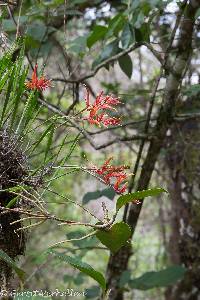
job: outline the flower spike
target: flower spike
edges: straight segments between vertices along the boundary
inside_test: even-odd
[[[110,164],[110,161],[114,158],[112,157],[111,157],[107,159],[100,168],[99,168],[95,166],[94,169],[95,173],[99,175],[104,180],[105,184],[112,185],[114,189],[117,193],[121,194],[125,192],[127,188],[127,184],[126,179],[127,181],[128,176],[125,172],[125,169],[129,169],[129,167],[124,165],[125,166],[114,166]],[[114,184],[113,182],[114,179]]]
[[[93,104],[90,104],[90,96],[88,88],[86,86],[86,94],[85,99],[86,107],[85,111],[89,112],[89,116],[88,117],[84,117],[83,120],[87,120],[89,124],[94,124],[98,126],[104,125],[103,126],[107,127],[110,125],[116,125],[120,124],[120,118],[112,117],[107,114],[107,110],[116,110],[115,106],[119,105],[122,102],[118,99],[108,95],[104,95],[103,91],[100,92],[97,96]]]
[[[33,71],[31,80],[29,81],[25,84],[28,89],[37,90],[42,91],[51,86],[51,80],[46,79],[44,76],[43,76],[39,78],[37,76],[37,72],[38,64],[36,64]]]

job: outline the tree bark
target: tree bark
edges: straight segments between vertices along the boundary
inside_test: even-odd
[[[190,0],[189,4],[187,4],[180,26],[179,42],[177,46],[177,51],[174,63],[173,71],[168,73],[166,77],[166,83],[165,92],[163,96],[162,105],[158,116],[157,123],[153,133],[156,138],[150,142],[149,148],[144,162],[138,182],[137,190],[142,190],[148,188],[149,183],[157,160],[168,130],[172,123],[175,110],[177,97],[179,93],[179,88],[186,69],[191,52],[191,48],[194,25],[194,17],[197,10],[200,6],[200,0],[196,1]],[[118,286],[119,278],[123,271],[127,269],[128,261],[132,252],[125,249],[121,248],[118,253],[113,256],[111,255],[108,266],[107,275],[108,289],[110,289],[109,300],[119,300],[123,299],[123,293]],[[135,230],[142,206],[142,201],[140,205],[131,204],[128,214],[127,221],[132,230],[133,235]],[[174,54],[169,53],[169,59],[174,58]],[[117,268],[113,268],[115,264]]]
[[[186,275],[182,281],[174,287],[167,290],[166,295],[166,300],[174,300],[178,299],[197,300],[200,295],[200,209],[200,138],[200,125],[199,120],[195,119],[187,120],[175,125],[171,133],[166,163],[169,169],[169,189],[171,196],[172,213],[171,218],[171,223],[172,231],[169,245],[171,262],[175,264],[184,264],[187,269]],[[193,103],[191,107],[195,107]]]

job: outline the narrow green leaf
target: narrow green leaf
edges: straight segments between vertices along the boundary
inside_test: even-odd
[[[137,278],[130,281],[129,283],[130,287],[134,289],[145,290],[151,289],[157,287],[164,287],[175,284],[178,280],[181,280],[184,276],[186,269],[183,267],[178,265],[174,265],[167,268],[163,270],[157,272],[153,271],[145,273],[141,276]]]
[[[131,230],[129,226],[125,223],[123,222],[122,222],[114,224],[109,230],[99,230],[96,234],[96,236],[101,242],[103,244],[108,248],[109,248],[111,252],[116,253],[122,246],[126,244],[127,240],[131,237]]]
[[[13,79],[15,74],[15,65],[12,69],[12,71],[10,75],[10,78],[8,84],[6,95],[2,111],[1,119],[0,123],[1,125],[1,127],[4,119],[4,118],[6,110],[10,97],[12,90],[13,83]]]
[[[71,146],[70,145],[70,149],[68,153],[64,159],[62,164],[65,164],[68,160],[72,154],[76,147],[79,141],[80,133],[76,136],[76,137]]]
[[[48,134],[49,135],[46,148],[45,151],[45,156],[44,161],[46,161],[47,156],[51,147],[53,139],[53,135],[55,130],[55,128],[54,124],[52,124],[52,128],[50,130]]]
[[[6,72],[2,78],[1,77],[0,86],[0,93],[1,93],[3,88],[7,81],[9,74],[9,72],[7,72],[7,74]]]
[[[49,133],[51,138],[51,134],[53,127],[54,129],[54,124],[51,123],[43,133],[40,137],[34,144],[32,149],[31,150],[30,154],[34,152],[34,151],[42,141]]]
[[[150,196],[156,196],[164,192],[167,193],[168,193],[165,189],[161,188],[155,188],[151,189],[140,191],[135,192],[120,196],[117,200],[116,207],[117,212],[120,208],[126,204],[131,202],[135,200],[143,199]]]
[[[17,130],[16,128],[16,133],[18,133],[21,127],[23,122],[27,124],[26,125],[28,124],[29,120],[31,120],[31,116],[30,111],[33,114],[35,106],[36,99],[35,92],[36,91],[32,91],[29,96],[26,103],[24,108],[20,119],[18,123]]]
[[[104,276],[99,272],[94,269],[88,264],[84,262],[83,262],[77,257],[71,257],[61,253],[59,253],[53,250],[51,250],[50,253],[54,254],[54,255],[62,261],[63,261],[70,264],[72,266],[89,276],[98,282],[104,291],[106,288],[106,282]]]
[[[9,201],[9,202],[6,206],[6,208],[10,208],[14,206],[18,200],[19,198],[19,196],[17,196],[15,197]]]
[[[129,55],[127,54],[125,55],[120,57],[118,60],[120,67],[125,74],[126,74],[128,78],[131,78],[132,74],[133,64],[132,66],[132,61]]]
[[[22,269],[18,268],[14,261],[1,249],[0,250],[0,259],[6,262],[16,273],[21,280],[23,280],[25,276],[25,272]]]
[[[11,120],[11,128],[13,127],[19,105],[20,100],[24,90],[24,82],[27,76],[28,70],[28,68],[24,69],[19,79],[19,85],[15,92],[16,94],[15,98],[14,98],[12,106],[13,108]]]

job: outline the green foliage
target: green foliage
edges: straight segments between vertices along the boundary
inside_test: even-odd
[[[142,290],[146,290],[151,289],[157,287],[166,287],[175,283],[183,278],[186,271],[184,267],[176,265],[167,268],[163,270],[157,272],[151,271],[153,272],[148,272],[144,274],[140,277],[132,280],[129,283],[130,287],[136,289]]]
[[[155,196],[159,195],[164,192],[168,193],[167,192],[167,191],[161,188],[153,188],[155,189],[151,189],[140,191],[136,191],[138,192],[131,193],[124,195],[121,196],[117,199],[116,208],[117,211],[126,204],[131,202],[135,200],[143,199],[150,196]]]
[[[145,24],[142,25],[139,29],[135,29],[135,38],[136,42],[144,42],[142,41],[149,42],[150,40],[150,30],[149,25],[145,23]]]
[[[115,193],[114,189],[110,188],[105,188],[107,189],[99,190],[98,190],[94,192],[89,192],[85,194],[82,200],[83,205],[84,204],[87,204],[89,201],[98,199],[103,196],[109,198],[107,199],[113,200],[115,196],[116,193]]]
[[[101,242],[103,244],[108,248],[109,248],[111,252],[115,253],[124,245],[125,245],[128,240],[131,236],[131,230],[129,226],[125,223],[124,222],[120,222],[115,224],[110,228],[107,230],[98,230],[98,232],[96,234],[97,237]]]
[[[107,32],[105,37],[108,39],[109,38],[113,36],[114,34],[117,38],[119,32],[121,31],[126,21],[126,17],[121,13],[120,13],[116,15],[110,20],[110,22],[109,23]]]
[[[25,272],[17,266],[13,260],[1,249],[0,250],[0,260],[2,260],[8,264],[16,273],[21,280],[24,280],[25,274]]]
[[[128,48],[129,45],[135,42],[135,35],[134,30],[131,24],[130,23],[126,23],[124,27],[122,32],[121,37],[122,48],[124,49]]]
[[[192,85],[183,89],[183,93],[189,97],[194,97],[199,95],[200,93],[200,84],[195,84],[193,85]]]
[[[100,297],[101,292],[99,286],[93,286],[87,289],[86,290],[86,299],[93,299],[95,298],[96,300],[96,297]]]
[[[87,44],[88,48],[90,48],[98,41],[99,41],[104,38],[107,31],[107,27],[101,25],[98,25],[94,26],[94,27],[92,32],[87,39]]]
[[[51,253],[59,259],[69,264],[75,268],[79,270],[92,278],[98,282],[103,290],[107,289],[106,288],[106,284],[104,276],[99,272],[93,269],[90,265],[86,263],[81,261],[78,257],[71,257],[61,253],[59,253],[53,250],[52,249],[50,253]]]
[[[133,69],[133,66],[131,58],[127,53],[126,55],[122,56],[118,59],[119,65],[122,70],[127,76],[129,78],[131,78]]]
[[[72,16],[81,17],[83,8],[86,4],[86,0],[79,0],[69,1],[65,12],[68,26],[72,26],[71,33],[66,37],[72,37],[72,41],[65,41],[65,34],[63,34],[63,25],[59,28],[59,21],[64,18],[63,13],[65,0],[38,1],[34,2],[30,0],[25,3],[22,8],[22,17],[20,17],[20,28],[26,32],[26,55],[31,54],[35,61],[48,55],[54,46],[50,38],[55,37],[64,44],[69,52],[82,59],[86,54],[92,55],[87,62],[94,61],[93,68],[137,42],[150,41],[151,24],[155,11],[161,9],[170,2],[157,0],[145,1],[120,1],[113,4],[117,7],[106,17],[97,14],[95,22],[87,21],[83,27],[81,21],[76,17],[77,26],[73,27],[75,23],[70,24]],[[56,130],[64,125],[66,120],[59,119],[39,105],[38,100],[40,96],[37,92],[29,92],[25,87],[29,69],[24,68],[24,47],[17,59],[13,56],[15,45],[12,50],[0,59],[0,91],[2,102],[0,111],[1,127],[6,127],[17,135],[18,139],[23,141],[22,149],[29,159],[31,174],[38,176],[52,165],[62,167],[73,157],[73,152],[77,158],[79,154],[76,147],[79,142],[80,135],[69,134],[65,127],[63,134]],[[99,259],[95,251],[82,250],[82,248],[93,248],[100,242],[115,253],[126,244],[131,235],[131,231],[127,224],[121,222],[113,225],[109,229],[99,230],[95,237],[78,241],[71,241],[69,248],[65,247],[65,252],[76,253],[78,257],[71,257],[61,253],[53,252],[56,257],[82,272],[75,276],[66,274],[63,282],[81,286],[84,280],[83,273],[96,280],[105,290],[105,280],[102,274],[95,270],[95,266]],[[184,272],[179,266],[173,266],[159,272],[150,272],[143,274],[140,278],[131,279],[131,271],[125,271],[120,278],[119,284],[122,289],[129,283],[131,288],[145,290],[157,287],[164,287],[175,283],[181,277]],[[145,191],[140,191],[119,197],[116,206],[117,211],[127,203],[150,196],[155,196],[167,191],[158,188]],[[98,199],[103,196],[113,201],[115,194],[113,190],[109,188],[87,193],[83,196],[82,203],[86,204],[92,200]],[[136,108],[144,109],[141,97],[149,95],[149,88],[135,89],[135,84],[127,102],[131,105],[132,103],[141,102]],[[132,75],[133,67],[131,57],[127,54],[118,60],[119,66],[129,79]],[[116,94],[130,92],[123,90],[123,82],[117,83],[103,82],[102,86]],[[48,195],[47,200],[54,202],[51,210],[61,213],[64,217],[72,215],[68,206],[61,210],[56,206],[57,196],[53,195],[53,197]],[[5,19],[2,24],[5,31],[12,37],[17,30],[13,20]],[[60,229],[60,233],[66,235],[68,239],[79,238],[86,232],[79,230],[66,233],[66,229]],[[86,298],[99,297],[100,293],[99,285],[88,289]],[[56,189],[69,193],[72,180],[63,183],[59,181]],[[47,184],[47,188],[58,177],[63,175],[59,168],[51,171],[52,176]],[[197,96],[199,92],[199,86],[195,85],[188,88],[185,94],[191,96]],[[15,207],[19,198],[15,196],[5,207],[9,208]],[[17,186],[11,189],[17,193],[29,188],[25,185],[21,188]],[[57,99],[51,95],[47,98],[50,103],[56,104]],[[84,255],[91,261],[89,265],[79,259]],[[105,250],[105,255],[102,268],[104,268],[108,258]],[[65,146],[68,133],[72,141]],[[127,5],[126,9],[117,9],[123,3]],[[73,191],[75,199],[82,196]],[[80,180],[77,175],[73,180],[77,182]],[[78,32],[78,37],[74,38],[74,31]],[[19,14],[16,8],[15,19]],[[83,5],[80,12],[78,4]],[[4,253],[0,252],[0,256],[6,257]],[[148,252],[153,249],[149,245]],[[51,23],[58,26],[54,28]],[[64,110],[67,106],[65,100]],[[33,298],[39,300],[40,296]],[[150,241],[144,236],[145,241]],[[142,261],[144,266],[147,261]],[[144,245],[142,240],[140,247]],[[98,0],[93,2],[99,4]],[[38,260],[39,264],[44,262]],[[48,11],[48,21],[46,17]],[[110,65],[114,65],[113,61]]]
[[[83,57],[85,55],[87,44],[87,36],[81,36],[75,39],[71,42],[68,50],[72,52],[73,52],[81,57]]]
[[[131,278],[131,271],[129,270],[125,270],[121,275],[119,283],[119,287],[122,288],[128,283],[130,282]]]
[[[115,40],[106,45],[102,50],[101,54],[100,55],[93,63],[92,67],[95,68],[99,64],[112,56],[113,56],[120,52],[120,48],[118,47],[118,43],[119,43],[118,39],[115,39]]]
[[[94,236],[89,238],[81,240],[75,240],[70,242],[76,247],[80,247],[80,249],[89,247],[93,247],[97,245],[98,241]],[[86,232],[83,230],[75,230],[66,234],[67,238],[70,239],[78,239],[82,237]]]

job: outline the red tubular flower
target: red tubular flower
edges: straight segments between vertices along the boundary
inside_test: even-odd
[[[107,127],[109,125],[116,125],[120,124],[120,120],[121,122],[120,118],[112,117],[105,119],[102,121],[103,125],[105,125]]]
[[[51,80],[46,79],[43,75],[41,78],[38,78],[37,75],[37,71],[38,65],[36,64],[32,74],[32,77],[30,81],[29,81],[25,84],[27,88],[32,89],[32,90],[36,89],[40,91],[42,91],[51,86]]]
[[[90,104],[90,98],[89,91],[86,87],[86,96],[85,100],[86,104],[86,111],[90,112],[89,113],[89,116],[82,119],[89,121],[88,122],[91,124],[95,124],[99,126],[103,125],[107,127],[107,126],[112,125],[118,125],[120,122],[120,118],[112,117],[110,117],[106,112],[105,114],[105,110],[115,110],[115,106],[116,106],[121,103],[119,99],[108,95],[105,96],[102,91],[96,98],[93,104]]]
[[[112,184],[113,178],[115,182],[114,181],[113,187],[116,192],[121,194],[125,192],[127,188],[127,184],[126,182],[123,186],[122,183],[125,182],[128,176],[124,171],[130,167],[126,166],[116,166],[110,165],[110,161],[114,158],[111,157],[105,161],[103,165],[99,168],[95,167],[94,170],[98,175],[100,175],[106,184]]]

